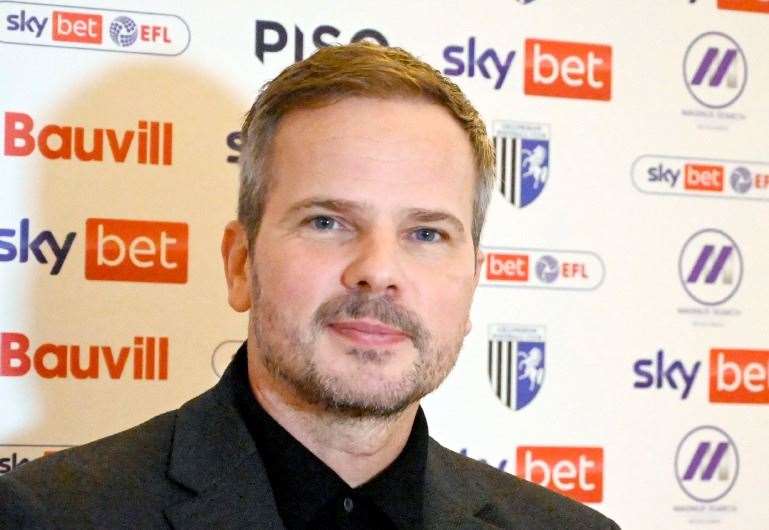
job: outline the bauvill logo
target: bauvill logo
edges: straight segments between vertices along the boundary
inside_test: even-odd
[[[39,345],[30,353],[30,338],[22,332],[9,331],[0,333],[0,376],[13,377],[25,376],[32,372],[45,379],[63,378],[90,379],[108,378],[113,379],[129,378],[139,380],[167,380],[169,371],[169,350],[167,337],[134,337],[132,345],[121,346],[117,348],[107,345],[95,345],[85,346],[81,349],[81,345],[45,342]]]
[[[135,12],[109,9],[16,2],[0,2],[0,9],[0,29],[0,42],[27,45],[49,46],[158,55],[179,55],[185,51],[190,41],[190,31],[185,21],[176,15],[144,12]]]
[[[84,162],[101,162],[108,161],[118,163],[129,161],[140,164],[161,165],[171,165],[173,161],[173,123],[139,119],[136,129],[122,130],[99,127],[89,128],[79,125],[57,124],[38,124],[39,129],[35,129],[35,121],[28,113],[8,111],[4,113],[4,156],[30,156],[36,151],[45,158],[55,160],[70,160],[74,158]]]

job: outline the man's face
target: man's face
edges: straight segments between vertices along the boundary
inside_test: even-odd
[[[476,254],[471,239],[472,210],[475,175],[472,150],[466,134],[445,108],[417,99],[379,99],[354,97],[320,108],[293,111],[281,119],[275,136],[269,168],[271,189],[251,256],[251,343],[270,376],[288,385],[300,399],[350,414],[386,416],[397,412],[436,388],[452,368],[469,325],[468,312],[476,281]]]

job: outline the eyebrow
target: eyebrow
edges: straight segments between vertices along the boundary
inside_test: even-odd
[[[463,223],[455,216],[445,211],[439,210],[431,210],[415,208],[406,210],[409,217],[422,222],[437,222],[444,221],[450,223],[461,234],[465,234],[465,229]]]
[[[319,197],[312,197],[294,204],[289,209],[284,217],[287,218],[302,210],[316,208],[320,208],[341,213],[348,212],[358,213],[367,209],[366,203],[360,203],[353,201],[338,199],[334,199]]]
[[[284,217],[284,219],[288,218],[301,211],[314,208],[320,208],[341,213],[354,213],[359,214],[372,208],[368,203],[363,203],[341,199],[335,199],[320,197],[312,197],[301,201],[291,206]],[[418,208],[410,208],[405,210],[406,216],[420,222],[447,222],[452,225],[462,236],[465,232],[465,228],[462,222],[454,215],[444,210],[434,210]]]

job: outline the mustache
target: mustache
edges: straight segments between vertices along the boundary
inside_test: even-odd
[[[418,315],[395,302],[389,297],[384,296],[374,297],[359,293],[355,293],[337,296],[325,302],[316,310],[313,320],[315,325],[320,329],[331,323],[343,318],[359,319],[364,318],[374,318],[389,326],[396,328],[410,337],[417,350],[422,351],[430,341],[430,334]]]

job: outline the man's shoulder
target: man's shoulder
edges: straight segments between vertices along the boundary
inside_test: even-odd
[[[153,499],[168,499],[170,482],[165,478],[177,410],[160,415],[132,428],[78,447],[60,451],[25,464],[13,472],[0,478],[0,502],[5,516],[17,521],[20,528],[36,528],[51,525],[57,526],[69,516],[81,521],[89,520],[97,526],[100,521],[89,519],[113,510],[117,516],[123,507],[153,504]],[[135,502],[126,502],[132,495]]]
[[[90,477],[109,482],[129,480],[133,473],[140,470],[164,468],[170,445],[177,411],[172,411],[157,416],[143,423],[123,431],[74,448],[59,451],[21,466],[10,476],[27,483],[40,487],[56,487],[51,477],[66,478],[63,484],[71,484],[74,477],[82,478]]]
[[[559,528],[617,530],[618,525],[594,509],[550,490],[484,463],[446,449],[435,442],[435,449],[440,453],[444,462],[451,468],[448,472],[454,472],[467,489],[474,490],[469,494],[485,497],[486,503],[476,516],[487,522],[506,529],[513,522],[519,525],[522,520],[526,523],[519,527],[531,530]]]

